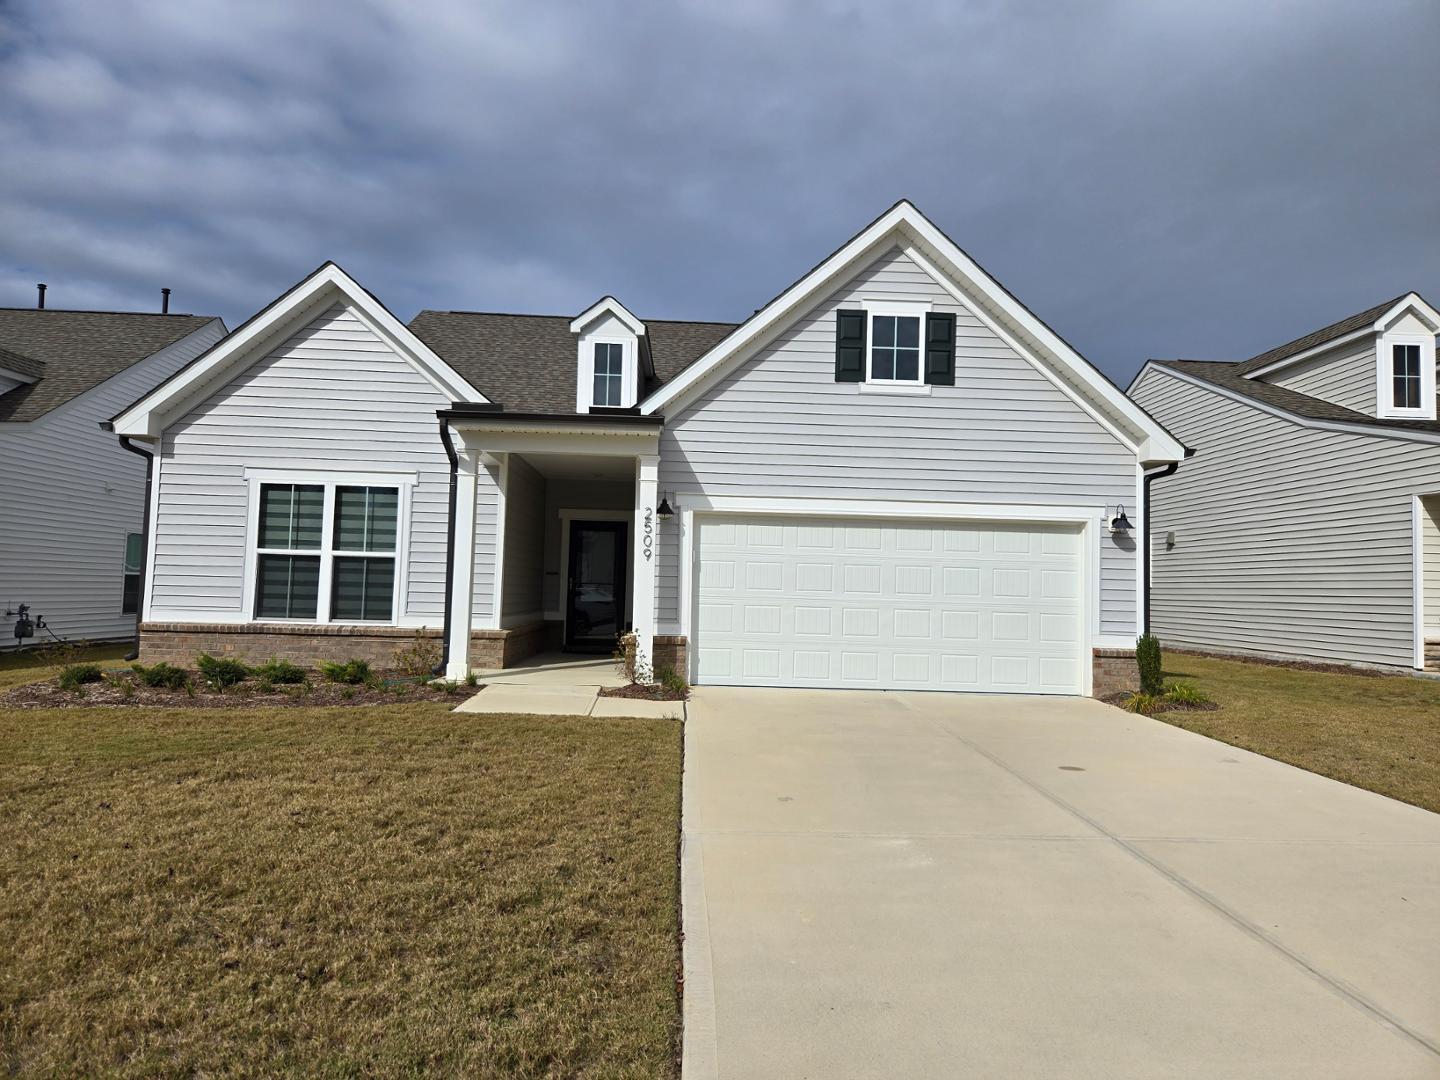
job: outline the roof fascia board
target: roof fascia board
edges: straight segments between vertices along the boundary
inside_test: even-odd
[[[217,388],[239,366],[316,315],[338,301],[349,303],[369,328],[404,356],[451,400],[487,400],[337,265],[328,262],[211,348],[207,352],[112,419],[116,433],[133,436],[159,436],[167,420]]]
[[[32,375],[8,368],[0,364],[0,376],[12,378],[23,384],[30,384],[38,381],[40,377]]]
[[[1440,445],[1440,434],[1309,418],[1238,393],[1185,372],[1148,362],[1134,382],[1151,369],[1170,377],[1211,392],[1235,402],[1306,428],[1405,441]]]
[[[1376,331],[1374,327],[1363,327],[1359,329],[1332,339],[1293,355],[1251,371],[1240,373],[1241,377],[1249,379],[1261,379],[1266,376],[1304,362],[1323,354],[1368,338],[1373,338]]]
[[[1407,311],[1412,312],[1430,327],[1432,332],[1440,333],[1440,313],[1416,293],[1411,292],[1385,313],[1374,325],[1374,331],[1384,332],[1392,322]]]
[[[645,324],[614,297],[608,295],[602,298],[571,321],[568,327],[572,333],[579,333],[604,314],[611,314],[638,336],[644,336],[646,332]]]

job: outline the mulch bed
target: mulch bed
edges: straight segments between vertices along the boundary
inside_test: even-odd
[[[1193,703],[1170,702],[1159,698],[1154,712],[1205,712],[1216,711],[1220,709],[1220,705],[1212,701]],[[1122,691],[1103,696],[1100,700],[1123,709],[1132,697],[1132,692]]]
[[[616,687],[601,687],[598,696],[659,701],[687,701],[689,696],[688,688],[677,693],[659,684],[651,685],[633,683],[624,686]]]
[[[452,690],[400,676],[379,676],[378,685],[348,685],[326,681],[318,677],[306,683],[275,687],[268,693],[249,680],[219,692],[195,679],[189,690],[144,687],[126,673],[110,673],[113,679],[84,685],[81,692],[62,690],[54,680],[19,686],[0,696],[0,708],[28,709],[112,706],[191,708],[253,708],[386,705],[414,701],[452,701],[457,704],[475,693],[478,687],[459,686]]]

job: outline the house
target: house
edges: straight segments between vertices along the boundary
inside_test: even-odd
[[[202,649],[248,658],[361,656],[383,663],[418,633],[439,639],[451,678],[553,649],[613,651],[617,633],[633,627],[642,665],[673,668],[696,683],[1085,694],[1129,679],[1144,602],[1136,536],[1145,472],[1178,461],[1185,449],[912,206],[902,200],[739,325],[643,319],[609,295],[574,317],[423,311],[407,327],[333,263],[320,267],[188,367],[113,417],[113,431],[153,454],[154,479],[142,632],[143,656],[188,660]]]
[[[1436,342],[1440,313],[1412,291],[1242,362],[1150,361],[1131,384],[1130,395],[1197,452],[1176,474],[1152,484],[1153,628],[1165,643],[1197,649],[1260,654],[1297,659],[1419,669],[1440,660],[1440,444],[1436,389]]]
[[[9,617],[0,628],[0,649],[62,640],[129,640],[136,633],[147,464],[97,428],[97,423],[173,374],[220,339],[226,331],[220,319],[193,315],[39,309],[0,309],[0,606]],[[27,605],[34,635],[22,640],[11,635],[21,605]]]

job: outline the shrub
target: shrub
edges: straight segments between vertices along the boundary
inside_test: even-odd
[[[1124,704],[1125,709],[1132,712],[1148,716],[1152,716],[1162,708],[1163,702],[1159,697],[1142,692],[1132,695]]]
[[[475,672],[471,671],[465,675],[465,685],[470,688],[476,688],[479,684],[479,677]]]
[[[1136,657],[1140,682],[1140,692],[1146,696],[1157,697],[1164,693],[1162,667],[1162,654],[1159,640],[1152,635],[1146,634],[1137,638]]]
[[[147,667],[137,663],[131,667],[145,687],[155,688],[177,689],[189,686],[190,678],[189,673],[164,661]]]
[[[304,669],[290,662],[273,658],[265,663],[253,669],[253,674],[258,678],[275,685],[292,685],[302,683],[306,680],[306,673]]]
[[[218,691],[237,684],[250,676],[252,670],[240,661],[213,657],[207,653],[202,653],[197,659],[197,666],[204,679]]]
[[[402,673],[414,677],[426,677],[431,675],[440,662],[441,652],[439,641],[432,637],[426,636],[422,630],[417,629],[411,644],[405,647],[396,649],[394,655],[395,668]]]
[[[59,676],[58,682],[61,688],[67,691],[78,691],[83,685],[100,681],[104,678],[101,669],[96,664],[70,664],[63,669]]]
[[[687,681],[671,667],[665,666],[658,671],[658,681],[665,691],[678,696],[683,696],[689,689]]]
[[[1175,683],[1166,688],[1165,696],[1168,701],[1180,705],[1202,705],[1210,703],[1211,698],[1192,684],[1184,683]]]
[[[351,685],[358,685],[371,682],[374,678],[368,662],[362,659],[352,659],[342,663],[330,662],[321,664],[321,670],[325,677],[331,681]]]

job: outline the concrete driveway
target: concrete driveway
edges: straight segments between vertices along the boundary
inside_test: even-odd
[[[697,688],[688,711],[684,792],[685,1070],[686,1079],[783,1077],[1330,1077],[1440,1077],[1440,817],[1090,700]]]

